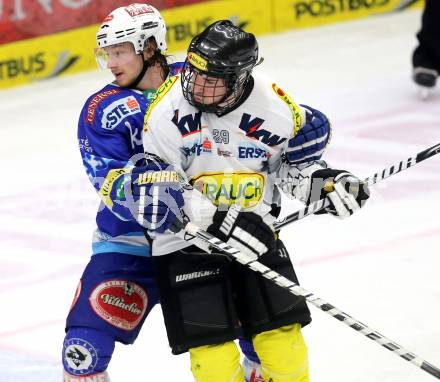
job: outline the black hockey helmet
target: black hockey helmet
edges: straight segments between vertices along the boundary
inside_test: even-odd
[[[185,69],[181,76],[182,88],[185,99],[192,105],[205,112],[211,112],[221,115],[232,109],[239,100],[245,86],[250,77],[253,68],[258,62],[258,45],[254,35],[246,32],[228,20],[221,20],[213,23],[191,41],[188,51]],[[217,96],[211,96],[211,100],[207,101],[208,96],[200,96],[209,92]],[[209,78],[209,81],[196,80],[196,77]]]

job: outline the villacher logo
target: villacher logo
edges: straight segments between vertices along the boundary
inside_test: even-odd
[[[109,280],[98,285],[92,292],[89,299],[91,305],[96,314],[112,325],[125,330],[131,330],[135,328],[141,320],[146,310],[148,302],[147,294],[139,285],[122,280]]]

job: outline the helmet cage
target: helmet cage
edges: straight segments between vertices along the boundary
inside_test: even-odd
[[[219,20],[209,26],[191,41],[188,51],[185,69],[181,76],[183,94],[187,101],[202,111],[213,112],[219,115],[224,114],[236,107],[239,102],[252,71],[258,60],[258,45],[254,35],[244,31],[228,20]],[[211,96],[216,93],[214,89],[207,90],[204,94],[201,90],[203,81],[199,80],[200,73],[209,78],[208,85],[212,86],[214,78],[222,79],[226,90],[224,97],[218,101],[218,96],[214,96],[216,103],[206,102],[205,96]]]
[[[193,65],[187,58],[185,64],[185,68],[181,74],[181,84],[184,97],[189,104],[204,112],[213,113],[218,115],[222,115],[233,109],[239,101],[251,74],[253,65],[246,65],[246,67],[225,67],[227,66],[218,67],[208,64],[208,71],[205,71]],[[195,98],[194,90],[195,80],[199,75],[203,75],[211,79],[216,78],[225,82],[220,85],[218,80],[212,85],[206,83],[202,85],[202,89],[198,84],[199,93],[205,94],[205,88],[225,87],[226,91],[223,97],[218,101],[211,103],[198,102]],[[216,94],[215,88],[211,93]]]

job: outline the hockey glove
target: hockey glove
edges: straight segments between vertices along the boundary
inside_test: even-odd
[[[207,232],[215,236],[219,239],[227,243],[250,256],[254,260],[265,253],[275,248],[276,236],[274,232],[268,225],[263,222],[261,216],[251,212],[241,212],[239,207],[232,205],[227,212],[217,210],[213,217],[213,223],[208,227]]]
[[[125,184],[130,187],[127,193],[132,195],[132,206],[131,210],[138,223],[147,229],[158,233],[162,233],[177,223],[176,220],[182,220],[180,209],[184,206],[184,201],[178,175],[172,166],[162,162],[153,161],[142,167],[135,167],[130,174],[131,180]]]
[[[362,181],[349,172],[342,170],[338,170],[326,168],[314,172],[311,177],[311,185],[309,202],[311,202],[328,197],[331,205],[323,211],[317,213],[329,213],[340,218],[345,218],[351,215],[363,206],[370,196],[370,192],[367,184]]]

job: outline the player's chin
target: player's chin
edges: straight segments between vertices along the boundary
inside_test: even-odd
[[[115,75],[114,74],[116,84],[122,87],[126,87],[130,85],[133,81],[134,79],[129,78],[128,76],[122,73],[121,74]]]
[[[206,97],[195,95],[194,96],[194,100],[198,103],[207,106],[209,106],[215,103],[215,101],[213,97]]]

